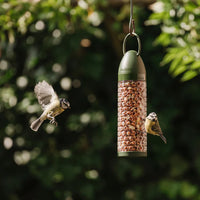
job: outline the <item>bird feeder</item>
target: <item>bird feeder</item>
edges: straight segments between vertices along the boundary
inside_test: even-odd
[[[147,156],[147,134],[145,130],[145,123],[147,102],[146,97],[146,72],[144,64],[140,55],[140,51],[141,47],[139,36],[135,32],[131,32],[125,37],[123,45],[123,51],[124,55],[119,66],[118,75],[118,156],[131,156],[142,157]],[[138,42],[138,52],[131,50],[126,52],[126,41],[129,36],[136,37]]]

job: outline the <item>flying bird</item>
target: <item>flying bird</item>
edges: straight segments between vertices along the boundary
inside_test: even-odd
[[[52,86],[45,81],[44,81],[37,83],[34,89],[34,91],[39,103],[40,104],[43,111],[43,112],[39,118],[32,122],[31,126],[29,127],[34,131],[38,131],[39,128],[43,122],[47,119],[49,119],[51,123],[57,126],[57,121],[56,123],[55,117],[60,114],[67,109],[71,108],[70,107],[70,104],[68,100],[63,98],[58,98],[58,96],[54,90]]]

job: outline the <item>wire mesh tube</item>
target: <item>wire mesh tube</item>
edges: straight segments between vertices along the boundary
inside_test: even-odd
[[[119,67],[118,78],[118,156],[147,156],[147,136],[144,125],[146,116],[146,72],[145,67],[142,60],[140,56],[138,56],[136,51],[131,50],[126,53],[123,57]]]

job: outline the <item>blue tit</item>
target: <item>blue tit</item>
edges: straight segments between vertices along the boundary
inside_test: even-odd
[[[162,140],[166,143],[167,143],[167,141],[163,134],[161,129],[159,123],[157,116],[158,115],[154,112],[150,113],[146,118],[145,125],[146,132],[150,134],[160,136]]]
[[[70,108],[70,104],[68,100],[63,98],[61,98],[59,99],[57,95],[52,86],[47,83],[46,81],[41,81],[43,82],[40,82],[35,86],[34,91],[40,105],[41,105],[43,112],[39,118],[32,122],[31,126],[29,127],[34,131],[38,131],[39,127],[40,127],[44,120],[49,119],[51,124],[57,125],[57,123],[55,119],[56,116],[60,114],[65,110],[69,108]]]

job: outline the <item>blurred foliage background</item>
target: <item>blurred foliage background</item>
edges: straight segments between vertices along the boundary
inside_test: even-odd
[[[134,16],[136,27],[136,31],[140,36],[142,43],[142,57],[146,66],[147,74],[148,106],[148,113],[154,111],[158,113],[162,129],[168,141],[166,146],[159,137],[148,136],[148,158],[117,158],[117,75],[118,67],[122,54],[122,41],[128,31],[129,13],[129,2],[99,0],[13,0],[5,1],[1,0],[0,9],[0,120],[1,124],[0,129],[0,200],[38,200],[42,199],[57,200],[108,200],[112,199],[129,200],[146,200],[175,199],[200,200],[200,137],[199,132],[200,94],[199,89],[200,47],[199,39],[200,1],[174,0],[162,0],[153,4],[148,1],[140,1],[134,8]],[[59,126],[55,127],[45,122],[37,134],[29,128],[30,123],[40,115],[41,110],[33,93],[34,85],[40,80],[45,80],[52,84],[59,96],[68,98],[72,108],[57,117]],[[134,39],[130,39],[128,47],[132,49],[135,47]]]

